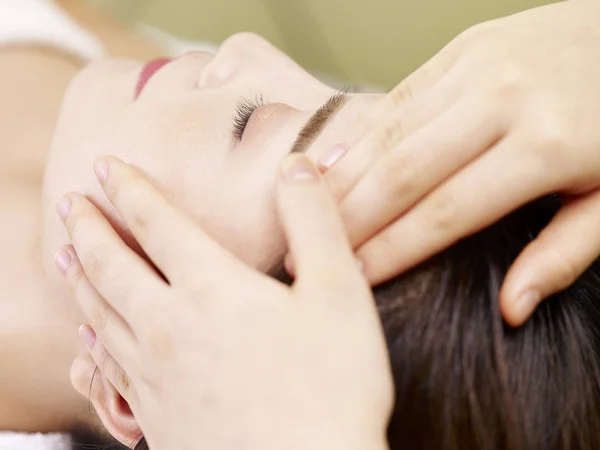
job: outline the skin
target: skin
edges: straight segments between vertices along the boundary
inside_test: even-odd
[[[0,377],[0,429],[35,431],[49,431],[65,429],[89,414],[83,403],[68,386],[68,362],[73,353],[74,328],[77,320],[72,307],[57,309],[41,263],[41,186],[49,146],[65,90],[84,63],[50,48],[30,46],[0,48],[0,95],[3,100],[0,105],[0,137],[3,143],[0,158],[0,196],[2,216],[0,223],[0,244],[7,257],[1,268],[0,291],[4,300],[0,307],[0,357],[4,362]],[[141,58],[151,58],[160,55],[160,50],[102,14],[78,1],[58,1],[59,5],[77,21],[101,39],[110,54]]]
[[[98,363],[100,385],[112,384],[127,401],[133,414],[111,408],[100,386],[92,392],[91,401],[110,432],[126,444],[142,431],[151,449],[240,449],[273,449],[290,448],[375,450],[387,448],[386,430],[393,403],[393,386],[386,343],[370,286],[357,265],[334,199],[313,163],[305,155],[293,154],[285,158],[275,183],[277,208],[290,250],[296,260],[297,276],[290,287],[242,263],[208,236],[184,213],[171,205],[138,171],[114,158],[102,158],[107,176],[101,183],[105,193],[168,283],[120,239],[110,224],[92,204],[79,194],[68,194],[71,207],[63,210],[62,218],[73,243],[56,257],[91,325],[80,328],[90,350],[94,361],[80,359],[73,365],[74,385],[84,395],[89,395],[89,379]],[[167,246],[152,238],[166,229],[177,230],[178,240]],[[135,287],[121,288],[135,278]],[[90,255],[101,246],[102,254]]]
[[[238,35],[227,42],[217,57],[192,53],[160,71],[137,102],[131,99],[140,64],[129,60],[100,61],[79,74],[70,87],[47,165],[44,151],[58,108],[55,102],[78,67],[62,56],[47,76],[56,89],[38,97],[26,77],[33,67],[43,70],[50,55],[31,48],[24,73],[14,71],[23,55],[10,55],[14,60],[13,83],[3,84],[6,92],[20,86],[23,93],[10,101],[4,174],[4,248],[14,257],[6,263],[4,298],[19,298],[19,302],[3,305],[6,337],[0,350],[9,367],[4,373],[2,398],[7,427],[45,429],[72,423],[79,403],[69,401],[68,384],[61,382],[72,353],[68,330],[81,320],[69,293],[53,270],[51,255],[68,240],[54,213],[54,204],[65,191],[76,190],[89,196],[132,247],[135,243],[88,174],[95,158],[107,154],[118,155],[138,167],[178,206],[226,248],[260,270],[268,270],[285,248],[273,209],[272,176],[306,119],[333,93],[255,35]],[[370,236],[376,236],[357,251],[372,282],[381,281],[423,259],[523,203],[546,192],[559,191],[578,196],[515,265],[522,275],[528,261],[547,269],[529,272],[529,290],[533,286],[535,298],[526,298],[518,315],[504,314],[517,325],[544,295],[565,286],[597,255],[598,241],[593,224],[597,223],[597,141],[591,127],[580,128],[596,115],[594,64],[598,6],[582,0],[550,6],[470,29],[380,103],[379,113],[397,112],[377,129],[377,111],[358,132],[374,127],[361,151],[335,165],[328,177],[336,193],[350,194],[341,206],[354,245],[359,246]],[[378,101],[375,96],[353,96],[319,138],[315,148],[331,149],[356,121],[358,113]],[[272,105],[260,111],[241,144],[233,144],[228,132],[238,97],[262,93]],[[14,119],[29,102],[33,112],[46,107],[52,120],[33,118],[25,132]],[[539,56],[559,48],[564,59],[554,58],[557,65],[537,74]],[[380,195],[385,200],[372,203],[373,213],[354,207]],[[564,74],[563,60],[574,70],[559,81],[542,74]],[[574,101],[579,98],[581,120],[574,120],[569,112]],[[522,45],[533,23],[540,24],[528,46]],[[525,192],[511,177],[517,174],[529,183]],[[514,297],[521,299],[523,284],[512,283]],[[43,195],[39,197],[39,178],[46,167]],[[474,198],[472,193],[485,184],[490,191]],[[53,337],[51,353],[39,351],[48,344],[48,335]],[[506,196],[493,195],[500,186],[509,190]],[[510,166],[498,172],[495,158]],[[579,236],[589,237],[591,245],[581,246]],[[530,151],[527,165],[519,149]],[[491,180],[496,172],[510,176]],[[398,176],[399,168],[414,176]],[[13,243],[25,231],[27,239]],[[321,154],[309,148],[310,157]]]
[[[551,222],[514,262],[500,290],[500,307],[507,324],[521,326],[543,299],[571,285],[600,255],[600,166],[598,155],[600,136],[597,124],[600,117],[600,61],[597,50],[600,45],[600,3],[592,0],[574,0],[555,3],[470,27],[388,94],[386,99],[341,137],[341,147],[350,151],[326,173],[335,192],[353,244],[373,285],[385,281],[492,223],[522,205],[550,193],[560,193],[568,200]],[[324,147],[316,153],[325,158],[330,149]]]
[[[135,164],[161,188],[163,192],[229,250],[262,272],[272,266],[286,250],[274,209],[273,178],[278,163],[288,151],[305,122],[335,91],[314,79],[283,54],[254,34],[236,35],[224,43],[218,55],[194,53],[183,56],[156,74],[137,101],[132,96],[143,62],[161,52],[78,2],[67,2],[62,5],[71,15],[102,39],[111,53],[122,57],[96,62],[81,71],[81,63],[48,49],[8,49],[0,51],[0,89],[4,99],[2,138],[8,143],[0,158],[2,193],[1,243],[7,256],[0,272],[0,291],[6,300],[0,306],[0,357],[4,363],[0,379],[0,429],[24,431],[64,431],[82,422],[97,426],[97,419],[89,414],[89,402],[74,391],[69,383],[69,368],[77,353],[77,329],[84,320],[68,287],[54,267],[53,255],[68,240],[55,211],[55,203],[65,191],[75,190],[87,194],[135,249],[135,244],[93,180],[92,163],[99,155],[113,154]],[[261,93],[270,104],[256,114],[241,143],[234,144],[231,135],[232,121],[239,98]],[[377,101],[378,96],[351,96],[318,140],[332,141],[359,112]],[[107,385],[104,399],[117,409],[118,399]],[[44,83],[33,82],[36,73],[45,73]]]

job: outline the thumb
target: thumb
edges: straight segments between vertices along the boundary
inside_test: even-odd
[[[294,268],[298,279],[302,277],[305,281],[316,280],[345,280],[350,284],[352,279],[362,278],[340,216],[337,205],[316,167],[308,157],[298,154],[294,154],[287,157],[282,164],[277,185],[277,204],[282,224],[294,262]]]

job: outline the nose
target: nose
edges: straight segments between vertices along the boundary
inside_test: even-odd
[[[199,83],[200,87],[216,87],[225,84],[242,71],[247,72],[250,70],[258,68],[272,68],[276,63],[275,58],[280,57],[288,59],[286,55],[282,53],[269,42],[257,34],[249,32],[244,32],[233,35],[225,40],[221,45],[218,53],[215,58],[203,73]]]
[[[169,75],[169,71],[173,71],[173,77],[177,79],[178,84],[185,90],[197,88],[199,82],[202,78],[205,70],[215,58],[215,54],[204,51],[191,51],[179,57],[174,61],[163,69],[165,78]]]

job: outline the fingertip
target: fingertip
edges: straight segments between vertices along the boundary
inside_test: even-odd
[[[90,354],[87,351],[86,354],[78,356],[73,362],[70,369],[70,380],[73,387],[79,394],[87,397],[89,393],[91,383],[97,366]]]
[[[522,289],[521,293],[509,298],[501,298],[501,309],[505,322],[513,327],[519,327],[525,323],[533,313],[542,300],[542,294],[537,290],[532,288]]]
[[[97,336],[93,328],[87,324],[83,324],[79,329],[79,334],[90,351],[93,349],[97,341]]]
[[[131,168],[130,164],[114,156],[106,155],[97,159],[94,163],[94,172],[99,183],[103,187],[108,179],[112,169],[124,168]]]
[[[73,263],[72,259],[72,255],[66,248],[62,248],[56,252],[54,256],[54,262],[59,271],[60,271],[65,277],[69,268]]]
[[[280,179],[287,184],[292,184],[317,181],[320,177],[319,171],[311,159],[304,155],[299,153],[293,153],[285,158],[281,164],[280,169]]]

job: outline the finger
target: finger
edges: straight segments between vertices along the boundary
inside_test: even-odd
[[[462,33],[445,46],[435,55],[413,72],[394,88],[368,113],[348,129],[348,133],[344,138],[343,142],[346,148],[352,148],[363,138],[368,135],[385,120],[397,111],[434,87],[452,68],[461,55],[471,33]],[[324,168],[328,168],[327,163]]]
[[[377,123],[370,124],[371,128],[357,144],[351,148],[346,155],[330,168],[327,164],[331,165],[334,160],[332,155],[338,156],[347,150],[339,145],[332,149],[332,154],[326,154],[320,164],[321,169],[328,168],[325,177],[335,197],[339,199],[344,197],[369,169],[376,162],[384,155],[398,145],[406,138],[435,119],[446,110],[452,107],[459,97],[460,93],[450,81],[452,77],[447,78],[405,105],[389,111],[386,116],[381,117]]]
[[[105,217],[85,197],[71,192],[59,202],[58,208],[64,221],[67,232],[73,244],[78,260],[85,272],[85,278],[78,273],[75,281],[83,280],[86,286],[91,283],[98,291],[103,299],[129,323],[137,314],[141,307],[146,308],[148,303],[140,306],[139,302],[149,302],[150,295],[168,287],[150,265],[126,245]]]
[[[472,42],[476,42],[478,38],[491,25],[488,23],[482,23],[471,27],[458,35],[447,44],[436,54],[405,79],[395,88],[390,93],[386,98],[379,109],[381,114],[378,119],[386,116],[389,111],[396,109],[398,105],[404,104],[407,100],[411,100],[421,93],[433,86],[447,74],[452,70],[455,65],[461,58],[465,51]]]
[[[84,271],[72,246],[66,246],[58,252],[55,258],[57,264],[72,288],[77,301],[88,321],[102,335],[106,342],[118,342],[119,348],[115,350],[118,354],[120,349],[131,350],[134,338],[129,325],[117,311],[108,304],[90,282]]]
[[[481,26],[477,26],[462,33],[393,89],[367,113],[354,122],[347,130],[345,136],[331,148],[316,151],[320,168],[323,172],[327,171],[327,179],[336,199],[345,195],[380,153],[391,146],[392,142],[410,134],[434,118],[453,103],[459,97],[464,86],[464,77],[457,77],[459,70],[454,70],[466,47]],[[363,145],[358,144],[368,138],[367,142]]]
[[[90,352],[92,358],[100,371],[106,379],[110,382],[123,398],[129,402],[134,394],[131,388],[131,379],[123,368],[111,354],[100,340],[91,326],[87,325],[83,325],[79,331],[81,337],[84,341]]]
[[[224,262],[231,263],[234,259],[229,253],[217,244],[200,229],[196,223],[167,200],[139,171],[117,159],[112,157],[104,157],[96,163],[95,168],[98,179],[110,201],[130,229],[135,238],[149,257],[168,279],[194,277],[206,270],[212,273]],[[165,246],[165,240],[168,236],[174,237]]]
[[[376,162],[343,200],[340,207],[353,247],[359,245],[399,217],[409,208],[452,175],[489,148],[499,137],[503,131],[495,112],[478,99],[470,98],[459,103],[391,149]]]
[[[364,270],[371,283],[380,283],[421,262],[453,244],[460,239],[484,228],[529,201],[560,188],[560,179],[550,177],[541,171],[536,156],[522,152],[519,139],[507,137],[486,153],[435,189],[397,221],[376,235],[356,252],[365,265]]]
[[[354,288],[358,286],[357,280],[362,278],[357,266],[355,257],[350,246],[335,202],[313,163],[305,155],[294,154],[287,157],[282,166],[280,179],[277,190],[277,199],[278,209],[292,255],[298,280],[322,283],[324,289],[332,286],[339,287]]]
[[[518,326],[524,323],[543,299],[570,286],[600,255],[600,234],[597,227],[600,222],[600,190],[576,199],[561,208],[549,224],[525,249],[513,264],[506,276],[500,295],[501,308],[504,318],[510,325]]]
[[[87,349],[86,349],[85,353],[79,354],[72,363],[70,371],[70,380],[73,387],[79,394],[89,399],[90,397],[90,392],[95,371],[97,367]]]

